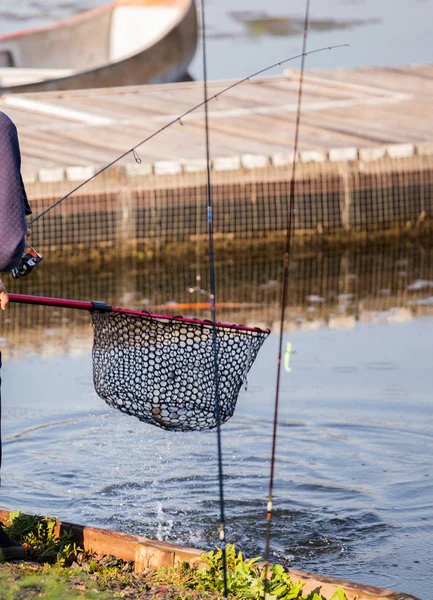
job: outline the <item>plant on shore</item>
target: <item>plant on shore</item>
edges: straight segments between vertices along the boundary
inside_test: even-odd
[[[242,552],[236,552],[235,545],[229,544],[226,548],[227,586],[230,597],[234,599],[277,600],[328,600],[316,591],[303,595],[302,591],[304,586],[302,582],[293,582],[290,576],[280,564],[267,567],[259,564],[260,557],[244,560]],[[216,592],[221,595],[224,589],[223,561],[222,550],[218,548],[201,557],[206,566],[202,568],[191,567],[188,562],[181,562],[174,567],[159,570],[156,575],[161,583],[176,582],[179,586],[202,591],[209,591]],[[330,600],[347,600],[346,594],[342,588],[337,588]]]
[[[224,591],[223,554],[220,548],[202,555],[200,565],[191,565],[187,562],[180,562],[173,567],[155,570],[150,568],[141,573],[133,573],[133,563],[119,560],[114,557],[100,556],[81,551],[72,541],[70,533],[62,532],[56,536],[56,518],[29,516],[16,512],[10,514],[10,518],[4,527],[7,534],[23,544],[30,558],[42,564],[28,563],[0,567],[0,600],[21,600],[25,599],[64,600],[79,598],[84,600],[121,598],[131,600],[150,598],[160,598],[166,600],[209,600],[221,598]],[[316,591],[303,594],[304,583],[292,582],[290,575],[279,565],[265,566],[259,563],[260,558],[244,559],[242,552],[237,552],[234,545],[226,545],[227,584],[229,597],[234,600],[348,600],[343,588],[338,588],[331,598],[326,598]]]
[[[58,564],[63,565],[70,564],[80,550],[72,540],[72,533],[63,531],[57,536],[55,532],[57,521],[56,517],[47,517],[24,515],[17,511],[10,513],[9,519],[4,525],[4,531],[11,538],[21,543],[26,550],[29,557],[41,563]]]

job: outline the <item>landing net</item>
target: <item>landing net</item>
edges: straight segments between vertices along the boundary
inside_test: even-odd
[[[211,429],[217,426],[216,397],[219,397],[219,414],[220,424],[224,423],[233,415],[240,390],[261,346],[270,331],[232,325],[218,324],[214,327],[211,322],[175,317],[156,317],[152,315],[95,311],[91,313],[94,330],[93,367],[95,390],[109,405],[152,425],[165,429],[182,431]],[[214,364],[214,330],[215,334],[218,370],[216,375]]]

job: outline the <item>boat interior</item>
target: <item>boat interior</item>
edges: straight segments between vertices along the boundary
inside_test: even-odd
[[[85,71],[126,59],[149,48],[162,38],[174,27],[189,3],[185,0],[121,0],[105,6],[84,12],[73,17],[42,27],[18,32],[0,37],[0,85],[5,87],[68,76],[78,71]]]

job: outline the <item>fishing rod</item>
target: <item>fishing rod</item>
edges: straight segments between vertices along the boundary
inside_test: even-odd
[[[177,123],[183,125],[182,119],[201,107],[206,106],[213,100],[217,100],[219,96],[224,94],[230,90],[278,66],[282,65],[299,58],[303,59],[307,56],[327,50],[331,50],[349,46],[349,44],[340,44],[323,47],[296,55],[292,57],[279,61],[257,71],[229,85],[210,97],[206,96],[204,100],[170,121],[160,128],[118,156],[80,184],[76,186],[66,194],[49,206],[35,217],[29,221],[29,226],[35,224],[44,216],[79,190],[118,162],[129,154],[132,153],[137,163],[141,163],[141,159],[136,151],[141,146],[173,125]],[[29,274],[34,267],[42,260],[42,256],[31,246],[28,245],[25,250],[20,265],[12,270],[12,275],[16,280]]]
[[[211,312],[212,330],[212,356],[214,383],[215,411],[217,439],[217,452],[219,499],[220,516],[219,523],[219,538],[222,557],[223,587],[223,597],[228,599],[228,576],[227,561],[224,483],[221,425],[221,393],[220,368],[218,354],[218,336],[216,324],[216,296],[215,263],[213,232],[214,228],[213,219],[213,198],[211,182],[209,118],[208,95],[207,56],[206,45],[207,37],[206,33],[205,0],[201,0],[201,12],[203,63],[203,92],[205,144],[206,172],[206,203],[209,247],[209,272],[210,292],[209,299]]]
[[[349,46],[349,44],[340,44],[323,47],[296,55],[292,57],[279,61],[257,71],[229,85],[210,97],[206,94],[204,100],[170,121],[160,128],[118,156],[84,181],[79,184],[28,222],[29,227],[37,222],[44,216],[94,179],[103,173],[129,154],[132,153],[137,163],[141,163],[141,159],[136,151],[141,146],[155,137],[176,123],[183,125],[182,119],[203,106],[207,107],[208,103],[213,100],[217,100],[219,96],[240,85],[276,67],[300,58],[304,60],[306,56],[325,51]],[[19,265],[12,270],[12,274],[13,278],[18,279],[28,275],[38,263],[42,260],[42,256],[31,246],[27,245]]]
[[[141,159],[135,150],[146,143],[176,123],[183,125],[182,119],[201,107],[206,105],[213,100],[217,100],[219,96],[255,77],[268,71],[276,67],[306,56],[325,51],[349,46],[349,44],[341,44],[323,47],[303,53],[294,56],[274,63],[251,74],[231,84],[212,96],[208,97],[196,105],[170,121],[150,135],[143,139],[135,145],[104,166],[90,177],[75,187],[69,192],[44,210],[30,221],[29,225],[34,224],[46,214],[64,201],[84,186],[132,152],[137,163],[141,163]]]
[[[271,532],[271,526],[273,511],[273,500],[278,422],[278,418],[281,382],[282,357],[285,315],[287,302],[289,279],[289,269],[290,261],[296,185],[296,159],[299,141],[305,65],[305,59],[308,54],[306,50],[309,26],[310,0],[307,0],[304,19],[301,66],[299,80],[295,127],[293,146],[293,156],[291,168],[291,175],[289,189],[287,224],[287,231],[285,245],[285,251],[283,259],[283,285],[281,301],[281,308],[277,363],[277,371],[275,391],[274,412],[272,436],[269,485],[267,506],[265,556],[265,572],[264,579],[267,580],[267,571],[269,567]],[[265,591],[265,600],[267,596]]]

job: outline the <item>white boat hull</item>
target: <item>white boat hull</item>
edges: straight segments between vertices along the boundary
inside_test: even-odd
[[[46,27],[16,33],[0,37],[0,93],[64,90],[172,82],[182,80],[195,53],[198,35],[197,16],[194,0],[121,0]]]

